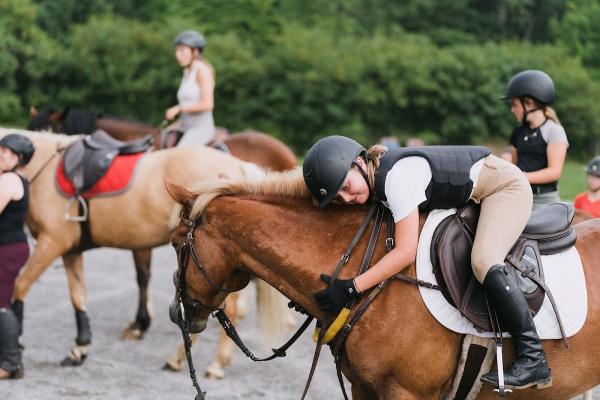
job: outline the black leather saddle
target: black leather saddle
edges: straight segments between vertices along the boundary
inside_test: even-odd
[[[441,291],[448,302],[454,306],[480,330],[492,331],[483,287],[473,275],[471,264],[471,251],[479,217],[479,205],[471,202],[464,207],[442,221],[433,234],[430,252],[434,272]],[[522,234],[507,256],[505,263],[507,270],[514,275],[528,302],[531,311],[534,317],[541,307],[546,294],[553,300],[544,283],[544,276],[541,256],[562,252],[575,244],[577,235],[570,225],[574,215],[573,207],[565,203],[552,203],[533,212]]]
[[[90,135],[85,136],[81,139],[71,144],[65,151],[63,159],[63,166],[65,175],[72,183],[77,194],[83,193],[91,188],[106,173],[113,161],[118,155],[133,154],[144,152],[151,148],[153,141],[151,135],[138,140],[129,142],[124,142],[114,139],[105,132],[101,130],[97,130]]]

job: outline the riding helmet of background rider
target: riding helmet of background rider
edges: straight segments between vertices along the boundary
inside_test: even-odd
[[[591,160],[590,160],[586,166],[585,170],[588,175],[592,175],[598,177],[600,177],[600,156],[596,156]]]
[[[179,45],[183,45],[189,47],[193,50],[198,52],[191,62],[200,55],[201,55],[203,50],[206,45],[206,40],[204,36],[198,32],[193,30],[186,30],[178,34],[174,41],[175,46]],[[188,65],[183,67],[190,67]]]
[[[6,148],[10,150],[17,155],[19,160],[17,164],[10,170],[13,171],[28,164],[32,157],[35,151],[35,147],[30,139],[23,135],[13,134],[9,134],[0,139],[0,147]],[[9,172],[7,171],[0,171],[1,172]]]
[[[536,70],[526,70],[518,73],[512,77],[508,83],[506,92],[502,100],[510,100],[513,98],[518,98],[524,110],[521,122],[524,126],[528,126],[527,118],[530,113],[539,110],[543,110],[546,116],[558,123],[558,119],[552,108],[548,106],[555,101],[555,87],[553,81],[549,75],[542,71]],[[527,110],[525,104],[528,97],[535,101],[537,107],[533,109]]]

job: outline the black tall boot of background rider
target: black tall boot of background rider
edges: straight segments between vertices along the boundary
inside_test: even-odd
[[[1,308],[0,311],[0,379],[14,379],[23,377],[23,365],[21,359],[21,351],[18,340],[19,334],[19,322],[11,309]]]

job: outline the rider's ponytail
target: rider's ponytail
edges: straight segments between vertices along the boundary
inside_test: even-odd
[[[368,178],[368,183],[373,191],[375,187],[375,173],[378,168],[380,164],[380,159],[388,150],[387,146],[381,145],[372,145],[367,151],[367,169],[366,173]]]
[[[544,109],[544,115],[549,119],[560,125],[560,121],[557,115],[557,114],[553,108],[549,106],[545,106]]]

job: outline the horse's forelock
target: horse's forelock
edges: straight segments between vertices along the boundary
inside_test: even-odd
[[[193,219],[197,219],[202,213],[211,201],[217,197],[227,195],[256,195],[271,199],[297,197],[306,197],[310,196],[303,179],[302,171],[299,167],[292,170],[283,172],[267,172],[264,176],[251,179],[244,178],[240,179],[222,179],[200,182],[192,187],[192,191],[198,195],[190,216]]]

